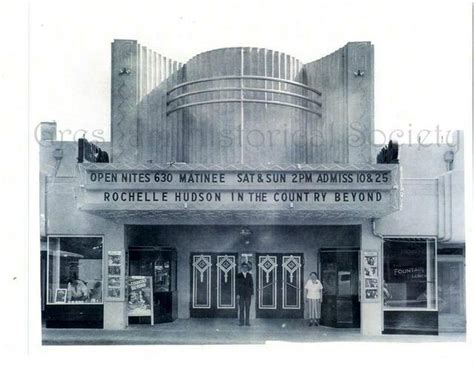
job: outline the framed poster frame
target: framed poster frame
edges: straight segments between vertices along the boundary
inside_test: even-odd
[[[123,252],[120,250],[108,250],[106,258],[106,297],[108,301],[123,301],[124,297],[124,279],[125,277],[123,269],[123,262],[124,264],[123,256]]]
[[[361,298],[363,302],[380,302],[380,277],[381,279],[379,260],[379,252],[374,250],[375,251],[361,251],[361,266],[362,276],[361,287]]]

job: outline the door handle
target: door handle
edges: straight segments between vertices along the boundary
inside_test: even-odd
[[[302,289],[301,288],[301,287],[290,284],[292,283],[285,282],[283,283],[282,284],[282,288],[281,286],[282,290],[284,286],[287,285],[292,287],[298,290]]]
[[[276,285],[276,281],[274,282],[272,282],[262,287],[260,287],[259,286],[258,291],[260,291],[270,286],[275,285]]]

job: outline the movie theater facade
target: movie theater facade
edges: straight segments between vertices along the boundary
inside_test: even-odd
[[[304,282],[313,271],[318,273],[324,285],[321,324],[331,327],[358,328],[367,336],[385,333],[436,334],[447,324],[458,324],[456,331],[465,327],[464,292],[463,154],[461,137],[455,145],[439,145],[425,148],[401,145],[399,160],[395,143],[382,152],[371,143],[374,127],[373,46],[367,42],[351,43],[323,58],[307,64],[280,52],[254,48],[227,48],[201,53],[182,65],[129,40],[115,40],[112,45],[111,142],[65,142],[57,138],[56,123],[41,123],[41,186],[42,312],[46,327],[95,327],[107,329],[125,329],[131,324],[170,322],[178,318],[208,317],[237,318],[235,279],[241,263],[248,262],[256,282],[250,318],[305,318]],[[131,295],[129,281],[134,275],[151,278],[152,318],[130,312]],[[133,301],[144,301],[139,295]]]

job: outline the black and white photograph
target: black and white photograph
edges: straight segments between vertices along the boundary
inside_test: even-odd
[[[67,299],[67,289],[56,289],[55,302],[58,303],[66,303]]]
[[[378,279],[376,278],[366,278],[365,281],[365,288],[368,289],[377,289],[378,285]]]
[[[310,1],[235,0],[78,2],[39,0],[24,3],[26,65],[24,79],[27,120],[27,187],[20,197],[28,208],[23,261],[26,274],[12,270],[8,287],[20,282],[28,287],[24,295],[28,315],[17,328],[28,335],[28,352],[81,358],[81,346],[132,357],[136,346],[152,346],[142,355],[166,348],[154,362],[185,356],[175,346],[203,354],[195,358],[225,363],[221,356],[241,347],[273,357],[305,354],[305,361],[337,364],[335,356],[370,355],[373,348],[388,346],[401,357],[398,364],[434,364],[450,355],[461,360],[469,344],[471,256],[472,227],[472,27],[473,3],[467,2]],[[411,359],[401,349],[414,345],[436,351],[420,351]],[[241,362],[254,362],[253,354],[242,353]],[[373,364],[384,362],[381,356],[373,356]]]
[[[373,266],[365,266],[364,268],[364,272],[366,277],[377,277],[377,267]]]
[[[119,277],[115,277],[109,276],[108,279],[108,286],[111,287],[119,287],[121,283],[121,278]]]
[[[62,277],[72,275],[65,265],[73,260],[79,278],[101,278],[101,265],[107,268],[107,295],[104,302],[88,306],[87,316],[81,307],[46,303],[43,309],[43,344],[60,343],[63,331],[71,344],[84,342],[75,329],[83,327],[137,333],[151,329],[157,337],[143,338],[143,344],[173,343],[175,331],[183,344],[264,343],[270,340],[319,342],[323,336],[338,341],[341,328],[356,339],[401,335],[417,341],[447,336],[462,340],[466,329],[464,269],[464,135],[461,122],[441,125],[435,140],[423,136],[422,131],[404,131],[407,121],[385,126],[376,114],[376,98],[390,98],[376,83],[388,73],[404,73],[408,67],[419,73],[422,66],[401,64],[396,71],[376,60],[393,57],[390,44],[347,37],[322,49],[311,49],[311,36],[293,46],[273,40],[258,47],[224,39],[207,49],[184,42],[176,48],[150,41],[144,28],[142,38],[122,38],[119,26],[117,34],[93,46],[108,52],[104,59],[82,59],[81,68],[93,72],[100,62],[103,72],[96,75],[105,85],[92,84],[88,89],[95,95],[94,123],[83,124],[79,114],[71,127],[83,132],[65,140],[62,120],[38,120],[41,187],[40,242],[49,240],[49,246],[41,245],[46,275],[42,292],[44,299]],[[129,276],[152,276],[154,325],[147,319],[131,319],[125,313],[130,300],[138,301],[136,292],[125,293]],[[34,30],[45,19],[53,23],[60,20],[33,7]],[[398,109],[418,109],[418,105],[392,105],[393,115],[385,111],[378,113],[391,121],[398,121]],[[82,243],[81,250],[56,238],[65,231]],[[441,293],[452,303],[441,311],[438,304]],[[379,294],[381,282],[390,296],[385,302]],[[52,109],[45,116],[61,112],[51,100]],[[95,50],[84,45],[83,55],[92,55]],[[99,249],[92,234],[104,241]],[[254,336],[239,333],[242,325]],[[71,98],[81,91],[72,85]],[[218,323],[219,335],[210,330]],[[122,256],[127,257],[127,267],[122,266]],[[409,82],[419,88],[417,79]],[[107,132],[98,137],[97,129]]]
[[[108,273],[109,275],[118,276],[121,274],[121,270],[120,266],[108,266]]]
[[[111,252],[109,252],[108,259],[108,265],[111,266],[117,265],[118,267],[121,263],[121,258],[120,254],[111,254]]]
[[[108,298],[114,299],[115,298],[120,298],[121,296],[121,289],[119,288],[108,287],[108,295],[107,293]]]
[[[365,290],[366,294],[366,298],[369,299],[376,299],[378,294],[377,290],[371,289],[367,289]]]
[[[376,266],[376,256],[365,256],[365,262],[366,266],[370,267],[375,266]]]

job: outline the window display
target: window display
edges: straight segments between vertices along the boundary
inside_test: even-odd
[[[102,303],[102,259],[103,237],[83,237],[61,236],[48,237],[48,296],[47,294],[48,304],[67,304]]]
[[[384,304],[385,308],[407,308],[436,309],[437,305],[436,282],[436,264],[435,239],[386,239],[384,243],[384,275],[383,288]]]

